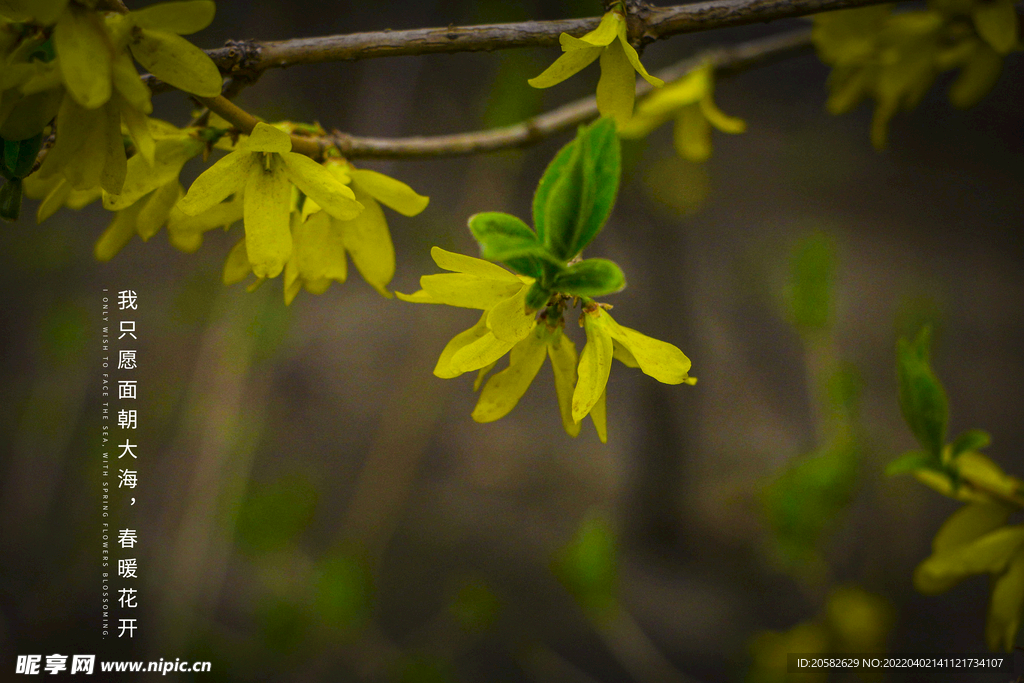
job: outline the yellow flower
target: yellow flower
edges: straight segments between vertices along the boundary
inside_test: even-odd
[[[431,254],[436,264],[450,273],[423,276],[420,280],[421,289],[410,295],[395,292],[400,299],[415,303],[431,303],[484,310],[483,314],[476,325],[453,338],[444,349],[434,370],[435,375],[442,378],[453,378],[465,373],[490,366],[511,350],[515,345],[529,335],[536,325],[535,317],[525,311],[525,299],[533,278],[518,276],[493,263],[432,247]]]
[[[665,84],[662,80],[649,74],[641,63],[635,49],[629,44],[625,19],[620,4],[604,15],[598,28],[577,39],[563,32],[559,38],[564,54],[539,75],[527,82],[535,88],[547,88],[565,80],[600,58],[601,74],[596,93],[597,103],[601,115],[613,117],[620,126],[632,116],[635,94],[635,81],[634,70],[650,83],[658,88]]]
[[[243,194],[243,216],[246,237],[245,247],[253,272],[260,278],[275,277],[281,273],[292,254],[291,212],[293,184],[331,216],[345,220],[355,218],[363,208],[350,188],[340,182],[322,166],[308,157],[291,151],[291,140],[287,133],[262,122],[256,124],[252,134],[227,155],[199,176],[177,206],[184,214],[194,216],[212,208],[231,195],[239,193]]]
[[[596,410],[595,423],[604,421],[605,405],[605,392],[613,357],[629,367],[638,368],[646,374],[661,382],[668,384],[695,384],[697,379],[688,376],[691,363],[681,350],[671,344],[648,337],[634,330],[620,325],[599,305],[585,307],[582,321],[586,332],[587,342],[580,357],[578,373],[579,377],[572,399],[571,414],[573,421],[578,422]]]
[[[310,198],[305,199],[298,221],[293,218],[292,230],[294,243],[293,253],[285,268],[285,300],[289,304],[303,286],[313,294],[325,292],[332,280],[344,282],[347,276],[346,252],[350,255],[356,267],[367,282],[385,296],[391,297],[387,287],[395,272],[395,254],[381,203],[406,216],[415,216],[426,208],[430,199],[417,193],[404,183],[374,171],[355,168],[341,159],[328,159],[323,166],[335,179],[351,188],[355,198],[365,209],[348,221],[331,216]]]
[[[577,378],[577,355],[574,343],[564,333],[561,321],[554,327],[543,324],[536,325],[530,334],[511,348],[509,366],[489,378],[482,391],[471,417],[478,422],[485,423],[500,419],[509,413],[525,393],[543,364],[545,356],[550,359],[554,376],[555,388],[564,430],[569,436],[575,437],[580,433],[581,424],[572,418],[572,397]],[[602,444],[607,441],[607,434],[603,400],[590,412]],[[492,364],[481,369],[475,385],[477,389],[487,372],[492,368]]]
[[[619,136],[628,139],[644,137],[669,119],[675,116],[674,140],[676,151],[681,157],[694,162],[705,161],[711,154],[711,125],[723,132],[734,134],[744,132],[747,126],[743,120],[725,115],[713,102],[714,77],[712,64],[705,64],[690,72],[684,77],[653,93],[640,102],[633,118],[619,127]]]

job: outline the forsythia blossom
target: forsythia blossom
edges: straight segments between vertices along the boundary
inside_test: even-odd
[[[539,75],[527,82],[535,88],[547,88],[565,80],[600,58],[601,74],[596,93],[598,109],[603,116],[612,116],[620,125],[632,116],[635,94],[635,81],[634,70],[650,83],[658,88],[665,84],[662,80],[649,74],[642,64],[635,49],[629,44],[625,18],[619,5],[604,15],[598,28],[577,39],[563,32],[559,38],[564,54]]]
[[[644,137],[671,118],[675,117],[674,136],[675,149],[680,156],[690,161],[699,162],[707,160],[711,152],[711,125],[725,133],[735,134],[744,132],[747,126],[742,119],[727,116],[715,104],[713,99],[714,79],[712,64],[706,64],[695,69],[682,78],[651,94],[640,102],[632,119],[619,127],[619,136],[628,139]]]
[[[194,216],[212,208],[231,195],[241,193],[243,197],[243,217],[246,235],[245,250],[253,271],[259,278],[274,277],[280,274],[291,257],[293,249],[291,226],[292,188],[293,184],[331,216],[344,220],[355,218],[363,208],[350,188],[340,182],[322,166],[308,157],[291,151],[291,140],[287,133],[261,122],[256,124],[250,136],[239,143],[235,149],[199,176],[177,206],[184,214]]]

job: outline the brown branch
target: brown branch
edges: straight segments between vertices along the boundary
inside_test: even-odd
[[[448,53],[557,45],[559,35],[564,32],[577,37],[597,27],[601,17],[586,18],[393,31],[389,30],[264,42],[236,42],[226,47],[206,51],[225,73],[245,72],[256,73],[269,68],[313,63],[405,55]],[[630,24],[636,41],[644,43],[678,34],[803,16],[820,12],[877,4],[881,0],[707,0],[697,3],[665,7],[638,6],[634,9]]]
[[[323,138],[293,136],[293,150],[320,159],[327,148],[336,147],[346,158],[402,158],[459,156],[527,146],[596,117],[598,113],[595,98],[591,96],[573,102],[511,126],[450,135],[397,138],[378,138],[360,137],[338,132]],[[657,75],[667,82],[676,80],[706,61],[711,63],[722,72],[736,72],[765,61],[781,57],[810,46],[810,30],[797,30],[733,45],[710,49],[659,71]],[[196,99],[247,134],[251,131],[258,119],[223,97]],[[652,89],[646,81],[640,81],[637,93],[641,95]]]

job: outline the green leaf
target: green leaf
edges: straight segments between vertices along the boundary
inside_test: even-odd
[[[936,457],[932,454],[925,451],[916,450],[905,453],[891,462],[886,466],[885,473],[888,476],[894,476],[909,473],[921,469],[935,468],[938,464]]]
[[[525,304],[526,311],[535,311],[545,306],[551,295],[551,291],[541,285],[540,281],[534,282],[527,293]]]
[[[836,263],[835,249],[832,239],[825,234],[817,233],[805,237],[797,244],[792,256],[788,298],[789,315],[792,322],[803,331],[822,331],[830,326],[832,315],[833,285],[835,279]]]
[[[481,247],[481,255],[488,260],[504,262],[513,259],[525,257],[547,257],[547,251],[534,232],[522,221],[515,216],[498,212],[485,212],[471,216],[468,223],[471,232]]]
[[[991,437],[987,432],[977,429],[971,429],[961,434],[951,445],[951,457],[955,458],[962,453],[970,451],[977,451],[988,446],[991,442]]]
[[[22,179],[14,179],[4,182],[0,187],[0,218],[10,221],[15,221],[19,218],[22,200]]]
[[[621,165],[619,143],[613,119],[603,118],[588,126],[580,128],[570,157],[565,163],[547,195],[543,212],[544,241],[553,255],[564,260],[569,260],[577,254],[598,234],[610,214],[617,192]]]
[[[610,260],[596,258],[584,260],[567,268],[555,276],[552,285],[555,290],[562,293],[576,296],[595,297],[607,295],[622,290],[625,286],[625,277],[619,266]]]
[[[556,557],[553,568],[555,574],[593,619],[605,620],[613,616],[617,601],[618,569],[616,538],[613,531],[606,521],[596,516],[585,520],[570,543]]]
[[[900,338],[897,349],[897,370],[899,386],[899,402],[906,422],[923,448],[939,458],[945,440],[948,418],[948,402],[943,388],[931,369],[928,358],[931,332],[927,325],[919,333],[913,342]]]
[[[578,145],[575,139],[563,147],[548,165],[538,184],[533,201],[532,209],[534,225],[538,239],[542,242],[546,242],[546,215],[548,200],[552,190],[557,182],[567,170],[573,159],[573,153]]]

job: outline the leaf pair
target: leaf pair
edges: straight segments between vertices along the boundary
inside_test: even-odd
[[[516,216],[495,212],[476,214],[469,219],[469,228],[479,244],[484,258],[504,263],[517,272],[536,280],[526,303],[530,309],[542,308],[553,292],[582,297],[602,296],[621,290],[625,285],[625,278],[618,266],[606,259],[589,259],[568,265],[598,234],[608,219],[616,197],[620,173],[620,151],[614,123],[611,119],[601,119],[591,125],[580,128],[575,139],[560,150],[541,178],[533,202],[534,231]]]

